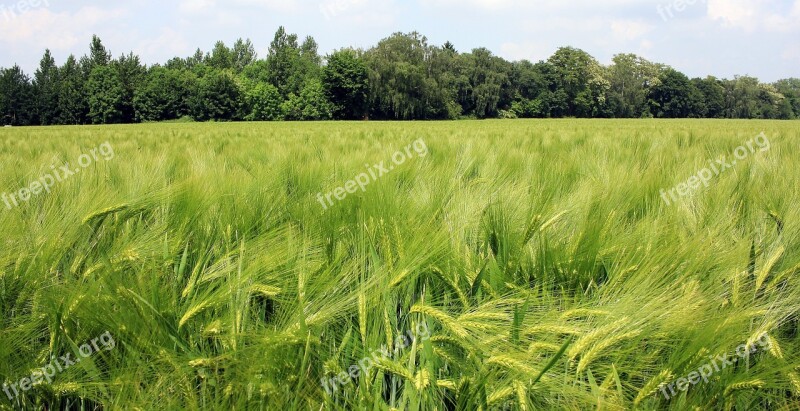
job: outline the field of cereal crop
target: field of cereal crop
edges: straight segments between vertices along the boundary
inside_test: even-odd
[[[795,409],[799,402],[800,220],[800,126],[799,122],[664,120],[522,120],[518,121],[186,124],[0,129],[0,227],[3,232],[0,269],[0,409],[372,409],[376,410],[573,409]]]

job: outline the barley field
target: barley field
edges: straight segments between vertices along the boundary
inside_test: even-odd
[[[501,120],[452,122],[220,123],[0,129],[0,227],[3,233],[0,272],[0,409],[51,410],[628,410],[791,410],[800,408],[800,336],[800,242],[800,126],[799,122],[687,120]]]

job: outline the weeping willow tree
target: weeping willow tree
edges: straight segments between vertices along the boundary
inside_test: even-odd
[[[427,38],[415,32],[407,34],[397,33],[380,41],[377,45],[366,52],[365,59],[369,69],[370,91],[370,99],[373,117],[392,119],[435,119],[448,117],[448,105],[451,101],[445,77],[437,63],[437,55],[446,52],[441,48],[428,45]]]

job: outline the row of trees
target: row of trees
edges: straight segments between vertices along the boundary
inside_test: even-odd
[[[417,33],[395,33],[368,50],[340,49],[322,59],[312,36],[301,41],[282,27],[276,33],[265,59],[259,59],[250,40],[238,40],[231,48],[219,41],[209,53],[198,52],[187,58],[173,58],[165,64],[147,67],[132,53],[114,59],[96,35],[92,40],[89,55],[77,59],[72,55],[59,67],[48,49],[32,79],[17,66],[0,70],[0,123],[13,125],[102,124],[159,121],[189,118],[199,121],[253,120],[412,119],[591,117],[618,118],[650,117],[669,118],[743,118],[788,119],[800,117],[800,79],[786,79],[767,85],[750,76],[738,76],[731,80],[712,77],[690,79],[675,69],[629,54],[618,54],[610,66],[604,66],[586,52],[570,47],[561,48],[545,62],[506,61],[482,47],[462,54],[449,42],[440,47],[429,45],[426,38]]]

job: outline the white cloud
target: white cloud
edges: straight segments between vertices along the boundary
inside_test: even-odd
[[[527,11],[548,12],[558,11],[575,12],[576,10],[583,11],[590,9],[600,9],[611,10],[622,6],[639,5],[639,0],[608,0],[600,2],[592,0],[575,0],[571,1],[555,0],[539,0],[535,1],[525,0],[418,0],[423,6],[436,7],[454,7],[465,8],[480,11],[507,11],[516,12],[524,10]]]
[[[724,26],[735,27],[751,30],[755,29],[758,22],[757,15],[760,14],[758,4],[751,0],[708,0],[708,16],[713,20],[720,20]]]
[[[499,56],[513,61],[526,60],[534,62],[547,59],[553,52],[544,42],[536,42],[531,41],[519,43],[509,42],[503,43],[500,47]]]
[[[104,9],[90,6],[81,8],[73,13],[65,12],[55,13],[48,9],[37,9],[20,14],[0,26],[0,43],[13,48],[34,48],[40,50],[47,48],[54,50],[67,50],[80,43],[87,42],[99,26],[125,17],[129,12],[124,9]]]
[[[299,11],[299,4],[297,0],[231,0],[227,3],[232,3],[236,5],[249,6],[253,6],[271,10],[284,11]]]
[[[785,2],[776,0],[757,1],[747,0],[708,0],[708,17],[715,21],[720,21],[724,27],[736,28],[751,32],[757,30],[784,32],[799,30],[798,20],[800,20],[800,0],[795,0],[792,6],[787,8]]]
[[[652,25],[640,21],[624,20],[615,20],[611,22],[611,28],[615,37],[626,41],[635,40],[641,37],[649,32],[653,29]]]
[[[782,54],[782,58],[790,62],[790,63],[800,65],[800,45],[794,44],[796,45],[789,46]]]
[[[197,13],[206,12],[212,9],[215,5],[215,0],[182,0],[179,5],[179,10],[183,12],[192,13]]]
[[[175,56],[184,56],[192,54],[196,47],[195,45],[190,45],[184,34],[168,27],[162,29],[158,36],[141,41],[133,50],[135,54],[159,61],[164,62]]]
[[[179,7],[180,11],[186,13],[198,13],[207,14],[216,13],[223,10],[238,6],[249,6],[267,9],[277,11],[298,11],[298,4],[297,0],[229,0],[218,4],[216,0],[181,0]]]

